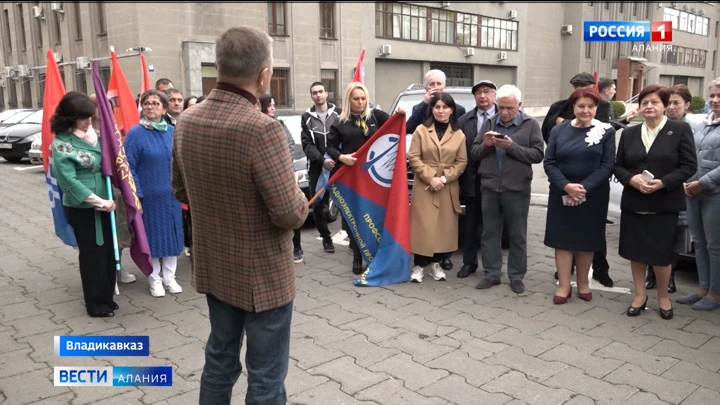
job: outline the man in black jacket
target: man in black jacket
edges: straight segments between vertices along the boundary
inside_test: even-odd
[[[331,171],[335,166],[334,160],[325,156],[327,144],[327,135],[331,126],[337,122],[341,109],[327,102],[327,93],[322,82],[311,83],[310,92],[314,105],[306,110],[301,119],[302,132],[301,137],[302,146],[307,158],[309,165],[308,169],[309,185],[311,193],[315,193],[316,186],[324,168]],[[315,201],[313,208],[314,221],[323,241],[323,248],[325,252],[334,253],[335,249],[332,240],[325,213],[329,206],[330,194],[327,190],[321,199]]]
[[[435,93],[444,91],[446,84],[446,76],[444,72],[438,69],[434,69],[427,72],[424,77],[424,85],[426,90],[426,94],[421,102],[415,105],[412,109],[411,114],[406,123],[406,131],[411,134],[414,133],[415,129],[431,115],[431,109],[429,103]],[[460,117],[466,113],[464,107],[456,102],[456,117]]]
[[[478,163],[469,158],[466,168],[459,180],[460,188],[460,198],[466,208],[464,226],[463,265],[457,274],[457,278],[465,278],[476,272],[478,265],[477,255],[480,243],[479,233],[482,222],[482,215],[480,201],[480,182],[477,175]],[[458,125],[466,136],[466,150],[470,151],[473,143],[483,123],[498,112],[495,102],[497,86],[489,80],[481,80],[472,87],[472,91],[477,106],[458,119]]]

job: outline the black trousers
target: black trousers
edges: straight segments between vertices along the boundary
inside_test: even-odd
[[[592,264],[593,268],[593,274],[608,274],[609,268],[609,264],[606,258],[607,254],[607,249],[602,250],[594,252],[593,260]]]
[[[96,242],[95,221],[95,210],[90,208],[74,208],[64,207],[69,222],[73,227],[78,245],[80,274],[87,313],[92,316],[101,314],[113,310],[113,297],[116,279],[116,274],[112,234],[110,222],[110,215],[106,213],[100,213],[104,242],[103,246],[98,246]]]
[[[299,228],[297,229],[295,229],[294,232],[293,243],[294,249],[301,249],[301,229]]]
[[[443,253],[436,253],[432,256],[425,256],[417,254],[414,255],[414,265],[416,266],[425,267],[432,263],[439,263],[443,259],[452,255],[452,252],[447,252]]]
[[[330,238],[331,234],[329,229],[325,212],[329,207],[330,195],[330,191],[326,190],[322,199],[318,199],[313,205],[313,214],[316,227],[322,238]],[[309,173],[309,186],[311,195],[315,195],[315,191],[320,174],[321,173]]]
[[[182,210],[183,229],[184,237],[184,247],[192,247],[192,232],[191,213],[189,209],[187,210]]]

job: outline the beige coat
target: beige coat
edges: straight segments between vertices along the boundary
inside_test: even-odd
[[[412,193],[410,230],[411,234],[411,253],[432,257],[435,253],[453,252],[458,249],[458,215],[461,211],[458,179],[467,166],[467,153],[464,133],[459,129],[453,132],[449,126],[440,142],[437,137],[434,126],[428,127],[420,125],[413,135],[409,155],[410,164],[414,172],[414,183]],[[433,177],[445,175],[447,182],[440,191],[426,190]]]

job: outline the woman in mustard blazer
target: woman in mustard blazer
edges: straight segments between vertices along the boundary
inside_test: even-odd
[[[115,210],[115,203],[108,196],[108,189],[102,177],[101,168],[102,154],[97,134],[90,123],[96,108],[94,103],[86,94],[78,92],[69,92],[60,100],[54,115],[50,118],[51,129],[55,134],[52,144],[53,172],[63,193],[63,202],[68,220],[74,231],[78,245],[80,273],[86,310],[91,317],[112,317],[118,306],[113,300],[116,277],[113,243],[109,212]]]

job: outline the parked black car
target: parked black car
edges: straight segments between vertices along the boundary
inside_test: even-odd
[[[43,110],[37,110],[26,117],[16,124],[0,130],[0,157],[10,162],[18,162],[24,158],[29,158],[28,153],[33,141],[41,137],[41,131],[43,114]]]

